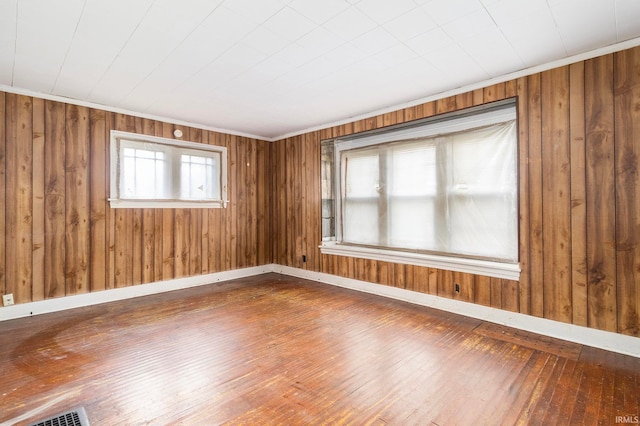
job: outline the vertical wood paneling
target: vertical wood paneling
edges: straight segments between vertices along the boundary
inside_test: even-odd
[[[571,175],[571,236],[572,258],[572,294],[573,316],[572,322],[577,325],[587,326],[587,265],[586,248],[587,244],[586,209],[585,129],[585,100],[584,63],[580,62],[570,66],[570,135]]]
[[[107,161],[109,155],[108,136],[106,125],[106,113],[100,110],[92,109],[90,113],[90,162],[89,166],[90,178],[89,198],[90,206],[90,261],[89,266],[90,286],[91,291],[103,290],[107,288],[108,243],[107,236],[107,211],[109,207],[107,201],[109,191],[108,186],[108,179],[109,171]]]
[[[229,161],[228,161],[232,183],[231,197],[228,210],[225,212],[228,223],[229,232],[228,237],[227,252],[225,256],[225,270],[231,269],[232,265],[236,265],[238,253],[238,223],[237,218],[239,197],[238,195],[240,191],[239,187],[241,184],[237,178],[238,174],[237,136],[230,135],[226,137],[226,141],[229,153]]]
[[[11,250],[6,250],[6,293],[13,293],[15,302],[20,303],[30,301],[32,297],[32,174],[33,165],[32,120],[32,98],[20,95],[7,95],[7,115],[6,132],[7,140],[6,153],[8,170],[6,176],[6,235],[7,243]]]
[[[32,164],[33,174],[32,179],[33,183],[32,198],[33,217],[32,222],[33,241],[32,242],[33,249],[32,258],[32,300],[36,301],[45,299],[44,268],[45,246],[45,205],[44,201],[45,195],[45,178],[44,174],[45,154],[45,141],[44,137],[45,125],[45,104],[43,99],[33,98],[33,126],[32,137],[33,149]]]
[[[615,179],[614,172],[615,162],[613,94],[613,55],[609,55],[585,61],[585,91],[590,94],[586,99],[585,107],[586,121],[586,174],[589,191],[587,198],[587,231],[589,238],[587,245],[588,314],[588,323],[590,327],[613,331],[617,329],[616,296],[615,203]]]
[[[529,238],[528,255],[529,260],[530,300],[531,314],[540,317],[544,317],[544,289],[543,264],[544,258],[542,234],[543,230],[542,168],[542,127],[541,104],[541,77],[539,73],[528,77],[528,155],[529,186],[528,197],[529,227],[528,234]]]
[[[17,239],[16,224],[17,220],[15,208],[17,194],[16,185],[17,176],[16,175],[17,137],[18,117],[18,96],[14,94],[6,94],[6,113],[5,120],[6,146],[5,151],[6,159],[5,192],[5,202],[4,206],[5,210],[6,231],[4,235],[5,243],[8,248],[5,254],[5,293],[10,294],[15,292],[15,284],[17,275],[16,268],[16,250],[18,242]]]
[[[615,54],[615,114],[616,119],[615,130],[615,138],[616,156],[615,161],[616,183],[616,225],[617,306],[618,332],[640,337],[640,130],[640,49],[637,48]]]
[[[544,303],[544,313],[546,318],[568,322],[572,320],[571,279],[571,251],[570,190],[569,95],[569,80],[568,67],[564,67],[542,73],[542,136],[543,140],[542,151],[542,159],[543,182],[542,193],[544,206],[543,211],[543,244],[545,256],[543,261]]]
[[[529,113],[528,90],[528,79],[524,77],[517,80],[516,92],[517,98],[518,122],[518,154],[519,204],[519,262],[521,269],[520,279],[519,304],[521,313],[531,314],[531,279],[530,256],[530,232],[531,228],[529,202],[530,198],[529,141]],[[484,298],[482,304],[490,304],[490,294],[488,299]]]
[[[85,293],[89,291],[89,261],[90,255],[89,232],[89,173],[88,169],[89,157],[89,142],[90,129],[88,108],[71,105],[66,106],[66,125],[65,180],[66,186],[65,195],[66,231],[66,260],[65,264],[66,294]]]
[[[475,282],[476,289],[475,290],[475,303],[486,306],[491,306],[491,278],[484,276],[477,276]]]
[[[64,296],[65,292],[65,274],[64,270],[65,260],[65,201],[66,197],[65,172],[65,128],[66,116],[64,104],[45,100],[45,156],[46,162],[44,166],[45,176],[45,298]]]

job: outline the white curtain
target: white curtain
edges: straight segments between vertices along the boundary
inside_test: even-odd
[[[342,242],[495,259],[517,262],[517,143],[516,124],[514,120],[458,132],[343,151],[340,160],[341,172]]]

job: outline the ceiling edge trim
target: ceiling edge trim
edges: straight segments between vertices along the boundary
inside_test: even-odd
[[[523,77],[586,60],[640,46],[640,37],[635,38],[554,61],[521,70],[498,77],[463,86],[447,91],[410,101],[405,103],[397,104],[355,116],[289,133],[276,137],[270,138],[271,141],[277,141],[332,127],[338,126],[411,107],[456,95]]]

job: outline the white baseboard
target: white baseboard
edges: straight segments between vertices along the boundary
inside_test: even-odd
[[[188,288],[257,275],[274,271],[272,264],[260,266],[220,272],[197,276],[181,278],[157,282],[76,295],[14,305],[0,308],[0,321],[14,319],[99,304],[143,296]]]
[[[640,338],[579,326],[460,301],[383,285],[274,264],[260,266],[176,279],[115,289],[32,302],[0,308],[0,321],[14,319],[104,303],[210,284],[272,272],[319,282],[391,298],[495,323],[547,336],[640,358]]]
[[[640,358],[640,338],[575,325],[489,307],[388,286],[285,266],[273,265],[273,272],[320,282],[400,300],[478,319],[568,341]]]

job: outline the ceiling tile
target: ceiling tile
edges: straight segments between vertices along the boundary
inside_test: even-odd
[[[475,35],[460,41],[460,47],[473,58],[490,77],[497,77],[523,69],[526,66],[518,56],[513,48],[507,41],[502,33],[496,28],[491,28],[481,33],[473,34]]]
[[[387,49],[398,44],[396,39],[381,27],[377,27],[372,30],[358,37],[351,42],[353,46],[367,55],[374,54]]]
[[[543,8],[527,16],[501,25],[501,29],[507,40],[514,48],[527,67],[535,66],[539,64],[556,60],[567,55],[564,47],[563,42],[549,8]]]
[[[436,24],[426,11],[422,8],[417,8],[384,24],[384,27],[388,32],[401,41],[405,41],[435,28]]]
[[[271,30],[288,40],[294,41],[313,30],[316,26],[313,22],[299,13],[288,7],[285,7],[267,21],[264,25]]]
[[[407,41],[405,44],[417,53],[425,57],[431,52],[454,44],[454,41],[440,28],[436,28],[428,32],[415,37]]]
[[[353,7],[347,9],[324,24],[324,27],[341,37],[346,41],[350,41],[375,28],[377,25],[374,21],[359,10]]]
[[[242,42],[267,55],[271,55],[281,50],[292,42],[275,33],[271,30],[263,26],[261,26],[243,38]]]
[[[475,36],[475,35],[497,27],[494,22],[486,10],[481,9],[454,20],[441,27],[454,41],[458,41],[464,39]]]
[[[225,1],[224,6],[251,21],[258,24],[262,24],[271,18],[284,8],[283,3],[277,0],[262,0],[258,1],[250,0],[234,0],[232,1]]]
[[[538,13],[542,9],[548,10],[548,5],[546,0],[495,0],[489,3],[483,1],[487,10],[498,26],[508,24],[514,21],[520,20],[534,14]]]
[[[471,13],[483,8],[483,6],[479,0],[432,0],[432,1],[425,3],[422,7],[438,25],[444,25]]]
[[[316,58],[318,56],[313,52],[305,49],[301,46],[295,43],[292,43],[272,56],[273,57],[289,64],[293,67],[298,67],[308,63]]]
[[[326,29],[322,27],[318,27],[305,35],[296,41],[296,44],[300,46],[314,56],[320,56],[332,50],[337,48],[345,43],[342,39]]]
[[[325,0],[321,1],[313,0],[293,0],[287,5],[314,22],[318,24],[322,24],[346,9],[351,6],[344,0]]]
[[[392,1],[384,0],[363,0],[358,3],[356,7],[379,24],[383,24],[408,12],[416,8],[417,6],[413,0],[396,0]]]

